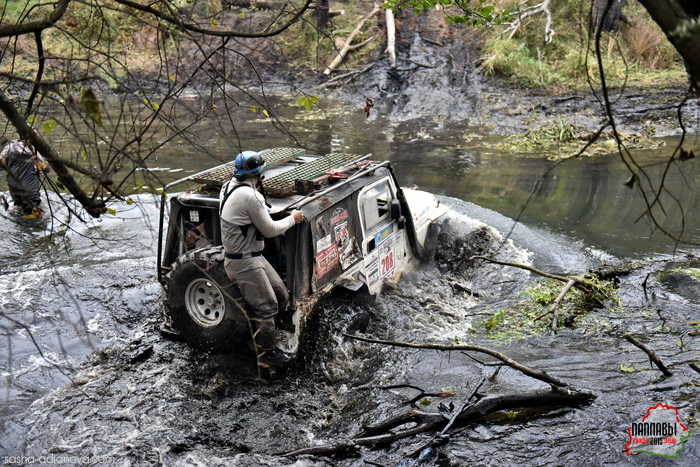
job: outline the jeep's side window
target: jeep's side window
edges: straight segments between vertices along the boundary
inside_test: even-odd
[[[363,194],[360,203],[365,222],[365,229],[369,230],[378,224],[380,220],[387,216],[389,212],[389,202],[391,198],[391,192],[388,182],[384,182],[372,188]]]

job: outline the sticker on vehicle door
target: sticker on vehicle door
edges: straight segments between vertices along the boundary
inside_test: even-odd
[[[394,239],[391,235],[390,235],[379,247],[379,261],[381,277],[383,279],[389,276],[393,277],[395,269]]]
[[[392,223],[388,225],[375,235],[375,245],[378,245],[385,241],[388,238],[390,238],[393,232],[393,223]]]
[[[375,283],[380,280],[378,249],[370,252],[365,259],[365,273],[367,280],[367,284],[369,288]]]

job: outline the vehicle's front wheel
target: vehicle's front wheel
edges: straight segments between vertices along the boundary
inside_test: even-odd
[[[247,305],[243,299],[237,286],[227,278],[224,268],[224,253],[222,247],[209,247],[190,251],[178,258],[165,278],[164,285],[164,299],[165,313],[170,319],[175,330],[180,332],[185,340],[191,345],[204,350],[215,351],[229,350],[245,344],[250,338],[250,329],[244,310],[247,312]]]

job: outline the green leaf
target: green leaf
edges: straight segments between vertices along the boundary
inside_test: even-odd
[[[30,116],[27,120],[28,124],[31,126],[33,126],[36,122],[36,117],[34,116]]]
[[[151,102],[151,105],[154,110],[159,111],[160,107],[159,104],[155,103],[156,102]]]
[[[116,210],[112,208],[108,208],[107,211],[107,213],[111,215],[116,216]]]
[[[304,96],[303,96],[299,99],[298,104],[299,107],[304,107],[308,111],[310,110],[312,106],[312,102],[308,97]]]
[[[83,149],[80,154],[83,160],[87,160],[87,154],[86,150]]]
[[[213,18],[211,18],[210,21],[210,23],[213,29],[217,29],[217,25],[218,27],[216,20]]]
[[[263,111],[264,115],[268,117],[269,119],[270,115],[266,109],[263,109]]]
[[[255,106],[251,106],[251,110],[255,113],[259,112],[258,111],[258,108]]]
[[[43,125],[44,132],[48,135],[51,133],[52,128],[56,128],[57,126],[56,122],[52,120],[47,120]]]
[[[632,367],[628,367],[623,363],[621,363],[620,366],[620,370],[625,373],[634,373],[636,370]]]
[[[175,78],[172,74],[168,74],[168,78],[173,82],[175,82]]]
[[[241,19],[245,19],[245,14],[246,13],[242,12],[238,15]]]
[[[133,205],[134,203],[133,199],[131,198],[127,198],[126,201],[127,205]]]
[[[420,405],[427,406],[431,404],[431,400],[429,398],[425,397],[422,401],[421,399]]]

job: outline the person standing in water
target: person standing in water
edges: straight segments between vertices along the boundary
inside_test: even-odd
[[[30,143],[20,136],[19,141],[6,145],[0,153],[0,164],[7,173],[7,182],[14,204],[20,207],[25,215],[40,218],[42,213],[40,191],[41,185],[39,176],[41,171],[51,170],[46,160]]]

